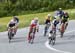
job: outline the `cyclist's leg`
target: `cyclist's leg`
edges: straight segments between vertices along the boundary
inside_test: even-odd
[[[36,27],[37,32],[39,32],[39,26]]]
[[[33,40],[35,38],[36,28],[35,26],[33,34]]]
[[[32,28],[30,27],[29,33],[28,36],[28,40],[32,39],[31,38],[30,36],[32,32]]]
[[[14,30],[15,36],[18,28],[18,26],[20,24],[17,23],[15,26]]]
[[[65,31],[65,23],[62,23],[61,30],[61,38],[62,38]]]
[[[62,16],[59,16],[59,23],[61,26],[62,22]]]
[[[67,20],[65,23],[65,30],[67,28],[68,24]]]
[[[14,33],[15,31],[15,36],[18,28],[18,24],[15,28]]]
[[[8,36],[10,36],[10,27],[8,27]]]
[[[47,24],[44,29],[44,36],[46,36],[47,30]]]
[[[47,30],[47,24],[45,27],[45,33]]]

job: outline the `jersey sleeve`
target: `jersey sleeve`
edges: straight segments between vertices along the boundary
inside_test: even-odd
[[[32,20],[30,25],[34,23],[34,20]]]

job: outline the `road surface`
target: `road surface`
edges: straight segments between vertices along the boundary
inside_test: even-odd
[[[34,44],[29,44],[27,40],[27,37],[29,29],[28,27],[21,29],[19,29],[16,35],[11,41],[11,43],[9,43],[8,36],[7,37],[7,32],[0,32],[0,53],[75,53],[75,20],[71,20],[70,22],[69,20],[69,25],[65,33],[63,38],[60,38],[59,36],[59,32],[57,33],[57,37],[56,44],[54,46],[50,45],[49,46],[47,39],[48,41],[48,36],[44,37],[43,34],[44,29],[43,31],[44,27],[44,25],[40,25],[40,28],[39,33],[36,33],[36,38],[35,36]]]

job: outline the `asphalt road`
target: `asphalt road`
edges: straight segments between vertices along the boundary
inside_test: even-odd
[[[36,38],[35,36],[34,44],[29,44],[27,40],[27,37],[29,29],[28,27],[21,29],[19,29],[17,33],[13,39],[12,38],[11,43],[9,43],[8,36],[7,37],[7,32],[0,32],[0,53],[75,53],[75,20],[71,20],[73,21],[69,21],[69,25],[65,33],[63,38],[60,38],[59,36],[59,32],[57,32],[57,37],[56,44],[53,46],[48,44],[46,44],[47,40],[48,40],[48,36],[44,37],[43,34],[44,29],[44,25],[40,25],[40,29],[38,33],[36,33]],[[46,46],[48,45],[48,47]],[[57,50],[59,51],[56,51]]]

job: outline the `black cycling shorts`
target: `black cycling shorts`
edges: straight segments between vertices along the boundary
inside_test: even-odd
[[[11,27],[15,26],[15,22],[14,24],[9,24],[9,27]]]

